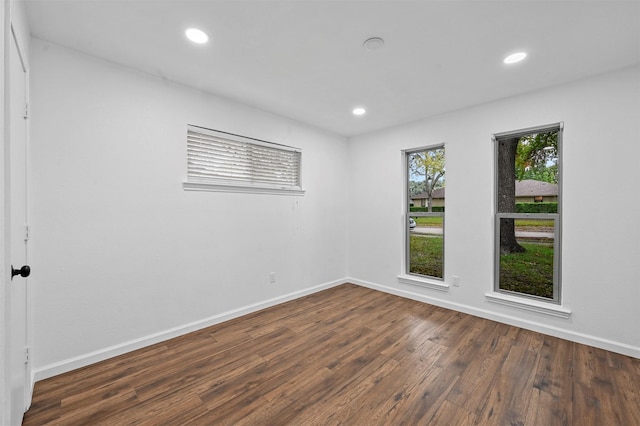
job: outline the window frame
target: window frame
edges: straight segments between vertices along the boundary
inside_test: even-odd
[[[226,192],[255,193],[281,195],[302,195],[306,192],[302,187],[302,151],[298,148],[231,133],[189,124],[187,128],[187,177],[183,184],[183,189],[187,191],[203,191]],[[290,155],[294,154],[293,169],[296,177],[294,185],[286,182],[261,182],[251,178],[256,172],[265,170],[265,163],[268,167],[277,166],[277,154]],[[225,166],[239,170],[244,169],[248,171],[248,176],[241,176],[242,172],[235,175],[231,171],[225,178],[222,172],[216,177],[211,168],[203,172],[192,172],[194,162],[205,160],[204,157]],[[201,154],[193,154],[193,133],[209,137],[212,144],[227,142],[243,150],[244,156],[236,153],[234,148],[211,149],[207,151],[206,146]],[[263,153],[271,153],[275,155],[274,163],[265,162],[258,156],[259,161],[255,161],[249,157],[254,154],[254,150]],[[206,172],[211,172],[208,177]]]
[[[446,265],[445,248],[445,211],[441,212],[412,212],[410,211],[409,176],[410,170],[409,161],[410,155],[416,153],[441,149],[445,150],[445,165],[446,163],[446,143],[440,143],[423,147],[408,149],[402,151],[403,159],[404,201],[403,199],[404,231],[404,250],[403,273],[399,278],[400,282],[408,284],[412,284],[447,291],[449,286],[445,282],[445,269]],[[410,248],[411,236],[411,230],[409,226],[410,217],[442,217],[442,277],[426,275],[410,272],[411,266],[411,252]]]
[[[520,298],[537,302],[542,302],[546,304],[562,305],[562,297],[561,262],[562,232],[562,202],[563,138],[564,122],[559,122],[551,124],[532,127],[518,130],[498,133],[491,135],[494,146],[494,269],[493,289],[494,293],[508,296],[516,299]],[[498,211],[499,177],[498,169],[499,163],[499,147],[498,140],[502,139],[518,137],[539,133],[551,132],[558,131],[558,153],[557,157],[558,175],[557,213],[502,213]],[[500,229],[501,219],[554,219],[553,290],[553,298],[549,298],[501,289],[500,284]]]

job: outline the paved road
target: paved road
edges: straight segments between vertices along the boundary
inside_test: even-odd
[[[419,234],[442,235],[443,233],[443,229],[441,228],[429,227],[416,227],[411,230],[411,232]]]
[[[554,232],[544,232],[522,231],[516,231],[516,237],[526,239],[554,239]],[[428,227],[417,227],[412,230],[413,233],[419,234],[438,235],[442,235],[443,231],[442,228]]]

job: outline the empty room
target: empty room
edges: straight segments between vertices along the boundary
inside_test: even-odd
[[[2,0],[2,128],[0,308],[0,425],[187,425],[640,425],[640,135],[640,1],[428,1]]]

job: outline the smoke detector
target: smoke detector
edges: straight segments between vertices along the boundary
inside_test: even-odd
[[[364,41],[363,46],[365,50],[372,51],[376,51],[382,49],[384,45],[384,41],[382,38],[378,37],[373,37]]]

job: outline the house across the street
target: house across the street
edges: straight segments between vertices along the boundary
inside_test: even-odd
[[[444,206],[445,188],[434,188],[432,199],[432,206],[437,207]],[[410,204],[415,207],[427,207],[427,203],[428,197],[426,192],[423,192],[413,197],[411,197]]]
[[[558,198],[558,185],[556,184],[534,180],[523,180],[521,181],[516,181],[516,186],[515,190],[517,203],[548,202],[557,202]],[[445,188],[438,188],[433,191],[433,195],[432,199],[434,207],[445,206]],[[411,205],[415,207],[427,207],[427,201],[428,197],[425,191],[411,198]]]
[[[515,193],[516,195],[516,203],[547,202],[557,202],[558,198],[558,185],[556,184],[534,180],[523,180],[521,181],[516,181]]]

